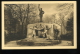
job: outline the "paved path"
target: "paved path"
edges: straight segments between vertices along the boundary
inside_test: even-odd
[[[8,42],[5,46],[6,47],[23,47],[25,46],[18,45],[17,46],[16,41],[12,41]],[[67,46],[71,45],[71,41],[69,41],[61,40],[63,41],[59,44],[53,45],[56,46]],[[35,39],[39,42],[37,43],[41,42],[40,43],[44,41],[46,43],[48,43],[49,40],[45,41],[45,39],[39,38],[40,39]]]
[[[71,41],[69,41],[61,40],[63,41],[59,44],[55,45],[56,46],[71,46]]]

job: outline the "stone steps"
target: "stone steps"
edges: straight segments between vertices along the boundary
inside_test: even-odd
[[[59,41],[57,40],[46,40],[46,38],[33,38],[33,40],[31,41],[27,41],[27,39],[23,39],[22,41],[20,40],[16,43],[18,43],[22,45],[32,45],[36,46],[47,45],[51,45],[58,44]]]

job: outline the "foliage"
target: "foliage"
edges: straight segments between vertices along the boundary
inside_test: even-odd
[[[68,19],[66,29],[68,31],[73,31],[73,18],[69,18],[71,19]]]
[[[26,38],[27,31],[27,27],[26,27],[28,24],[37,22],[38,18],[37,20],[38,15],[37,11],[38,13],[37,9],[38,10],[37,4],[5,4],[4,7],[4,12],[5,26],[5,30],[6,30],[10,33],[6,34],[5,32],[6,35],[4,36],[8,36],[6,38],[9,38],[10,35],[11,37],[14,36],[16,37],[13,39],[18,38],[19,35],[19,38],[23,36],[24,37],[25,36]],[[14,31],[14,32],[13,33],[13,31]],[[13,35],[14,34],[16,35]],[[9,39],[7,39],[7,40],[8,40]]]
[[[68,19],[66,29],[68,32],[67,34],[63,35],[61,35],[61,37],[62,39],[71,40],[73,39],[73,18],[69,18],[71,19]]]
[[[61,35],[61,39],[64,40],[72,40],[73,38],[73,37],[72,33],[66,33],[68,34]]]

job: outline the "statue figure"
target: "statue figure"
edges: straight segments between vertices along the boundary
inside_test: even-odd
[[[40,18],[40,22],[42,22],[42,19],[44,12],[41,7],[39,10],[40,11],[39,14]]]

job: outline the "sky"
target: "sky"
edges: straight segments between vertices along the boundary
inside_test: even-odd
[[[61,12],[62,13],[62,11],[56,11],[61,8],[59,8],[57,6],[59,5],[63,5],[64,3],[63,4],[55,3],[54,4],[40,4],[40,8],[42,8],[45,13],[43,14],[43,18],[46,18],[46,16],[51,16],[54,15],[54,14],[59,13]],[[72,5],[71,3],[66,5],[66,6],[63,7],[60,7],[63,8],[63,12],[68,11],[68,9],[67,9],[68,7],[66,7]],[[72,9],[69,9],[69,10],[72,10]],[[56,17],[59,18],[59,17]],[[59,16],[57,15],[57,16]],[[72,7],[71,7],[72,8]],[[65,9],[64,8],[65,8]]]
[[[57,4],[40,4],[40,6],[43,10],[45,12],[43,16],[44,18],[47,14],[48,17],[49,14],[49,16],[54,14],[58,12],[57,10],[56,12],[56,8]]]

